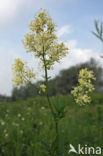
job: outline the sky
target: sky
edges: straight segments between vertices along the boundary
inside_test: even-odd
[[[92,57],[98,60],[98,62],[103,66],[103,61],[100,57],[101,53],[103,50],[103,46],[101,42],[90,32],[95,30],[94,25],[94,19],[98,20],[103,21],[103,0],[14,0],[1,0],[0,3],[0,94],[11,95],[12,89],[12,65],[16,58],[21,58],[25,61],[28,61],[30,66],[32,66],[37,73],[38,62],[31,54],[27,54],[25,50],[21,41],[24,39],[24,35],[29,31],[29,26],[30,22],[34,19],[34,14],[41,8],[48,10],[54,22],[56,22],[58,26],[57,29],[57,34],[59,41],[63,41],[69,48],[69,52],[67,56],[63,59],[60,64],[55,63],[54,70],[49,72],[50,75],[54,77],[60,70],[69,68],[70,66],[87,61]],[[40,78],[42,71],[40,71],[41,73],[38,74],[38,80]]]

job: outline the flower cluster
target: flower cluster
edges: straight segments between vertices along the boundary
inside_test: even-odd
[[[90,93],[95,90],[95,89],[92,83],[92,80],[96,80],[95,76],[94,75],[93,71],[88,71],[88,69],[86,68],[81,70],[80,70],[78,82],[78,86],[77,87],[73,87],[75,88],[71,91],[71,93],[74,97],[75,98],[75,102],[81,105],[85,105],[86,103],[90,103],[91,101],[91,97],[89,96],[89,92]]]
[[[42,84],[41,83],[40,87],[43,92],[47,91],[46,90],[46,85]]]
[[[14,76],[12,82],[13,80],[14,86],[17,86],[25,84],[29,82],[33,79],[34,79],[36,74],[33,72],[33,69],[31,69],[25,64],[27,63],[22,62],[21,59],[17,58],[19,59],[16,59],[14,64],[13,67],[13,72]]]
[[[56,25],[52,20],[52,19],[48,13],[45,10],[41,9],[39,13],[38,11],[35,16],[35,18],[30,24],[30,33],[26,34],[25,39],[23,41],[24,47],[25,47],[27,52],[33,52],[35,56],[35,57],[40,58],[41,62],[42,62],[42,66],[44,67],[44,63],[48,70],[50,70],[51,69],[55,62],[59,62],[67,53],[68,52],[68,48],[63,44],[65,43],[59,43],[57,39],[56,33]]]

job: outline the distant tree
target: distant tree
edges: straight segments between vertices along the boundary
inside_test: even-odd
[[[16,87],[14,88],[13,88],[11,97],[12,101],[16,101],[18,98],[19,97],[18,92],[18,88]]]
[[[90,61],[76,65],[77,66],[73,66],[65,70],[60,71],[59,75],[57,76],[53,79],[49,81],[49,87],[50,85],[49,93],[52,97],[52,95],[61,94],[67,94],[71,92],[72,87],[77,85],[78,81],[78,75],[80,70],[84,68],[88,68],[88,69],[93,71],[95,75],[96,79],[97,80],[93,82],[94,84],[97,92],[101,91],[101,90],[103,86],[103,79],[102,81],[103,74],[103,70],[93,58]]]
[[[48,81],[49,85],[49,95],[51,96],[55,96],[57,94],[67,94],[71,92],[72,87],[77,85],[78,81],[78,75],[80,70],[84,68],[88,68],[88,69],[93,71],[96,78],[96,81],[93,82],[95,86],[95,91],[98,92],[102,92],[103,88],[103,71],[102,67],[99,66],[97,61],[95,59],[91,58],[91,60],[87,62],[79,64],[75,66],[73,66],[65,70],[61,70],[59,74],[54,78]],[[41,91],[41,93],[39,88],[40,84],[44,84],[44,81],[39,81],[34,84],[30,83],[25,86],[23,86],[19,88],[14,88],[12,92],[12,99],[15,100],[22,98],[20,99],[25,99],[31,97],[42,96],[46,95]]]
[[[31,97],[35,97],[38,96],[39,90],[39,85],[40,87],[39,82],[38,82],[34,84],[33,83],[29,83],[24,86],[18,87],[20,88],[17,87],[13,88],[12,93],[12,100],[15,101],[19,99],[24,99],[24,100]],[[40,95],[41,97],[41,94]]]

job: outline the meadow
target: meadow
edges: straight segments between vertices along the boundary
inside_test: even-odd
[[[54,126],[55,126],[49,109],[47,99],[44,97],[37,97],[35,98],[29,98],[26,100],[19,100],[15,102],[5,102],[1,101],[0,104],[0,156],[51,156],[51,151],[54,150],[52,145],[55,144],[54,135],[55,135]],[[98,146],[102,147],[103,145],[103,95],[96,93],[92,95],[92,100],[91,104],[81,107],[74,102],[73,98],[69,95],[61,96],[63,95],[58,95],[51,98],[52,103],[61,110],[62,109],[66,115],[60,120],[59,125],[59,138],[60,146],[59,148],[60,152],[60,156],[66,156],[70,155],[71,156],[76,155],[72,153],[68,154],[69,148],[69,144],[73,144],[76,149],[78,144],[91,146],[95,147]]]

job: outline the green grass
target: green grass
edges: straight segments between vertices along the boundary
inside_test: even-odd
[[[46,98],[42,97],[37,97],[39,98],[24,100],[26,101],[19,101],[11,103],[0,103],[0,156],[49,156],[50,151],[53,150],[52,145],[54,141],[55,131],[53,120],[50,112]],[[87,106],[81,107],[74,103],[71,96],[63,96],[59,95],[51,98],[52,103],[59,108],[65,107],[66,114],[64,118],[60,120],[59,125],[59,129],[60,151],[60,156],[68,156],[69,144],[73,144],[76,149],[78,144],[91,146],[94,147],[98,146],[103,147],[103,94],[92,94],[92,103]],[[71,153],[70,156],[76,155]]]

